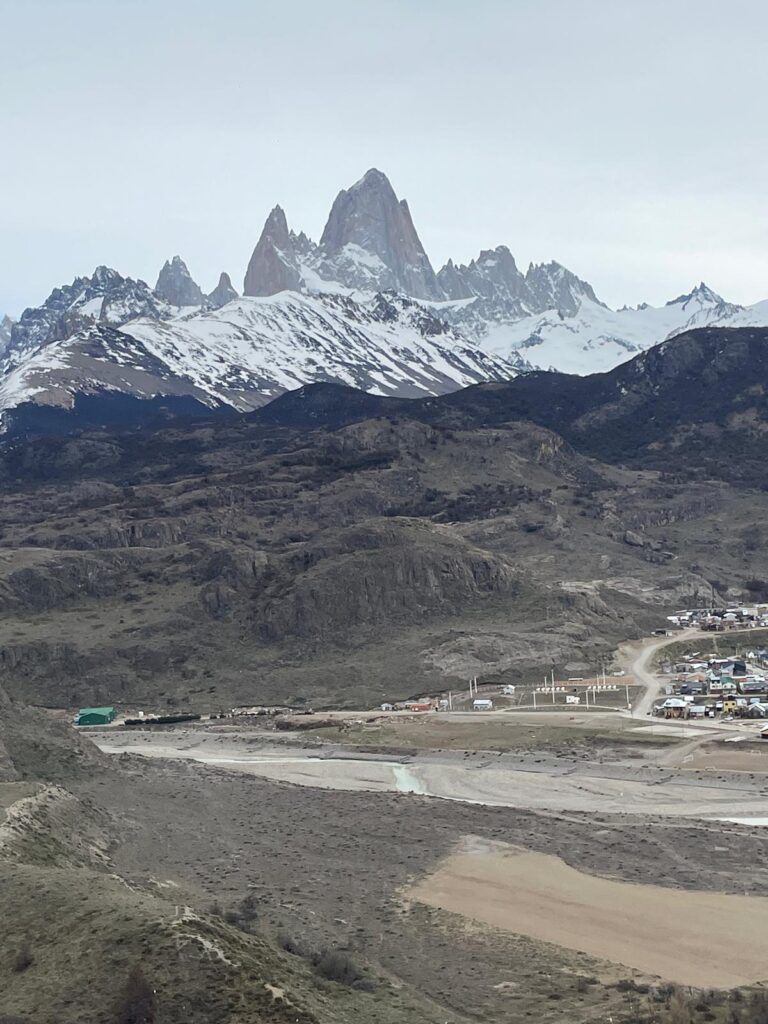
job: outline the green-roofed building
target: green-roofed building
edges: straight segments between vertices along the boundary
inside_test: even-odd
[[[94,708],[83,708],[79,711],[76,722],[77,725],[105,725],[111,723],[116,716],[116,711],[114,707],[98,707]]]

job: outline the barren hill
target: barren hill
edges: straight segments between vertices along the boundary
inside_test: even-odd
[[[735,439],[760,448],[760,332],[705,332],[669,343],[610,374],[584,379],[541,374],[423,401],[390,400],[323,384],[287,395],[250,417],[149,431],[8,442],[0,453],[3,486],[0,550],[1,663],[10,694],[61,708],[84,703],[211,708],[254,702],[358,705],[464,684],[468,674],[510,680],[554,665],[583,672],[620,639],[660,622],[664,609],[711,598],[712,590],[739,598],[767,575],[761,521],[765,495],[744,483],[744,466],[716,454]],[[698,369],[711,364],[717,387]],[[612,462],[592,457],[601,445]]]

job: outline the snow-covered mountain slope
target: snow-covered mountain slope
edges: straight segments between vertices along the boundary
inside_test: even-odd
[[[204,296],[198,285],[193,281],[183,260],[176,256],[162,267],[155,290],[143,281],[125,277],[112,268],[99,265],[91,276],[76,277],[71,284],[56,288],[40,306],[26,309],[17,323],[8,323],[9,338],[5,355],[7,372],[21,364],[25,358],[50,342],[65,339],[98,324],[118,327],[139,317],[157,320],[170,319],[207,309],[216,308],[238,296],[227,274],[222,274],[217,286],[209,296]],[[0,328],[0,342],[4,331],[4,321]]]
[[[71,337],[48,342],[8,371],[0,383],[0,411],[7,411],[27,402],[71,408],[78,395],[119,393],[145,399],[160,395],[187,396],[210,407],[227,406],[240,411],[256,408],[284,390],[319,381],[340,382],[383,395],[418,396],[443,394],[481,380],[507,380],[516,373],[511,364],[481,351],[453,329],[412,300],[379,295],[362,304],[342,295],[311,296],[295,293],[284,293],[268,298],[239,297],[217,311],[199,312],[166,320],[141,317],[119,328],[94,322]]]
[[[42,305],[25,310],[18,321],[12,327],[6,358],[6,372],[10,372],[41,347],[51,342],[65,339],[95,323],[101,323],[117,326],[140,316],[159,318],[171,316],[180,313],[153,292],[145,282],[124,277],[114,270],[105,266],[99,266],[90,277],[78,277],[70,284],[54,289]]]
[[[614,311],[586,296],[582,297],[575,312],[569,315],[553,310],[504,323],[490,323],[479,337],[481,348],[500,357],[521,356],[538,368],[581,374],[607,371],[653,345],[691,329],[707,326],[768,326],[768,301],[747,308],[728,303],[702,283],[689,294],[678,297],[662,307],[642,306]]]

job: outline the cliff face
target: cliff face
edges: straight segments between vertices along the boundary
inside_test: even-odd
[[[192,278],[184,261],[178,255],[165,263],[159,274],[155,289],[155,293],[158,297],[172,306],[179,307],[201,307],[204,303],[204,297],[200,288]]]
[[[392,289],[418,299],[441,299],[442,295],[434,272],[414,226],[407,201],[398,199],[387,177],[378,170],[371,169],[350,189],[341,191],[334,202],[320,241],[320,250],[329,265],[325,272],[353,287],[365,287],[365,279],[372,274],[376,275],[379,289]]]
[[[222,272],[216,287],[207,297],[207,303],[213,309],[218,309],[239,296],[233,286],[229,274]]]

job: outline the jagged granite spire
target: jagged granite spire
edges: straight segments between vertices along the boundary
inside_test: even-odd
[[[177,255],[171,260],[166,262],[160,272],[155,289],[155,294],[168,303],[175,306],[202,306],[204,302],[204,297],[200,288],[192,278],[184,261]]]
[[[244,296],[267,296],[286,290],[301,290],[301,279],[293,237],[289,231],[285,214],[279,205],[273,208],[266,221],[260,237],[249,262],[244,281]]]
[[[530,265],[525,276],[525,281],[530,293],[534,311],[555,310],[567,316],[573,316],[580,307],[582,298],[586,298],[599,305],[604,305],[597,297],[591,285],[554,260],[546,264]]]
[[[5,349],[9,342],[11,337],[11,331],[14,322],[9,316],[5,315],[0,318],[0,353]]]
[[[208,303],[210,307],[216,309],[221,307],[234,299],[238,298],[238,294],[232,284],[230,277],[226,272],[222,272],[216,287],[207,297]]]
[[[406,201],[398,199],[386,175],[372,168],[351,188],[341,191],[334,202],[320,242],[320,249],[326,260],[337,265],[338,279],[351,287],[391,288],[415,298],[437,299],[442,297],[434,271],[418,236]]]

